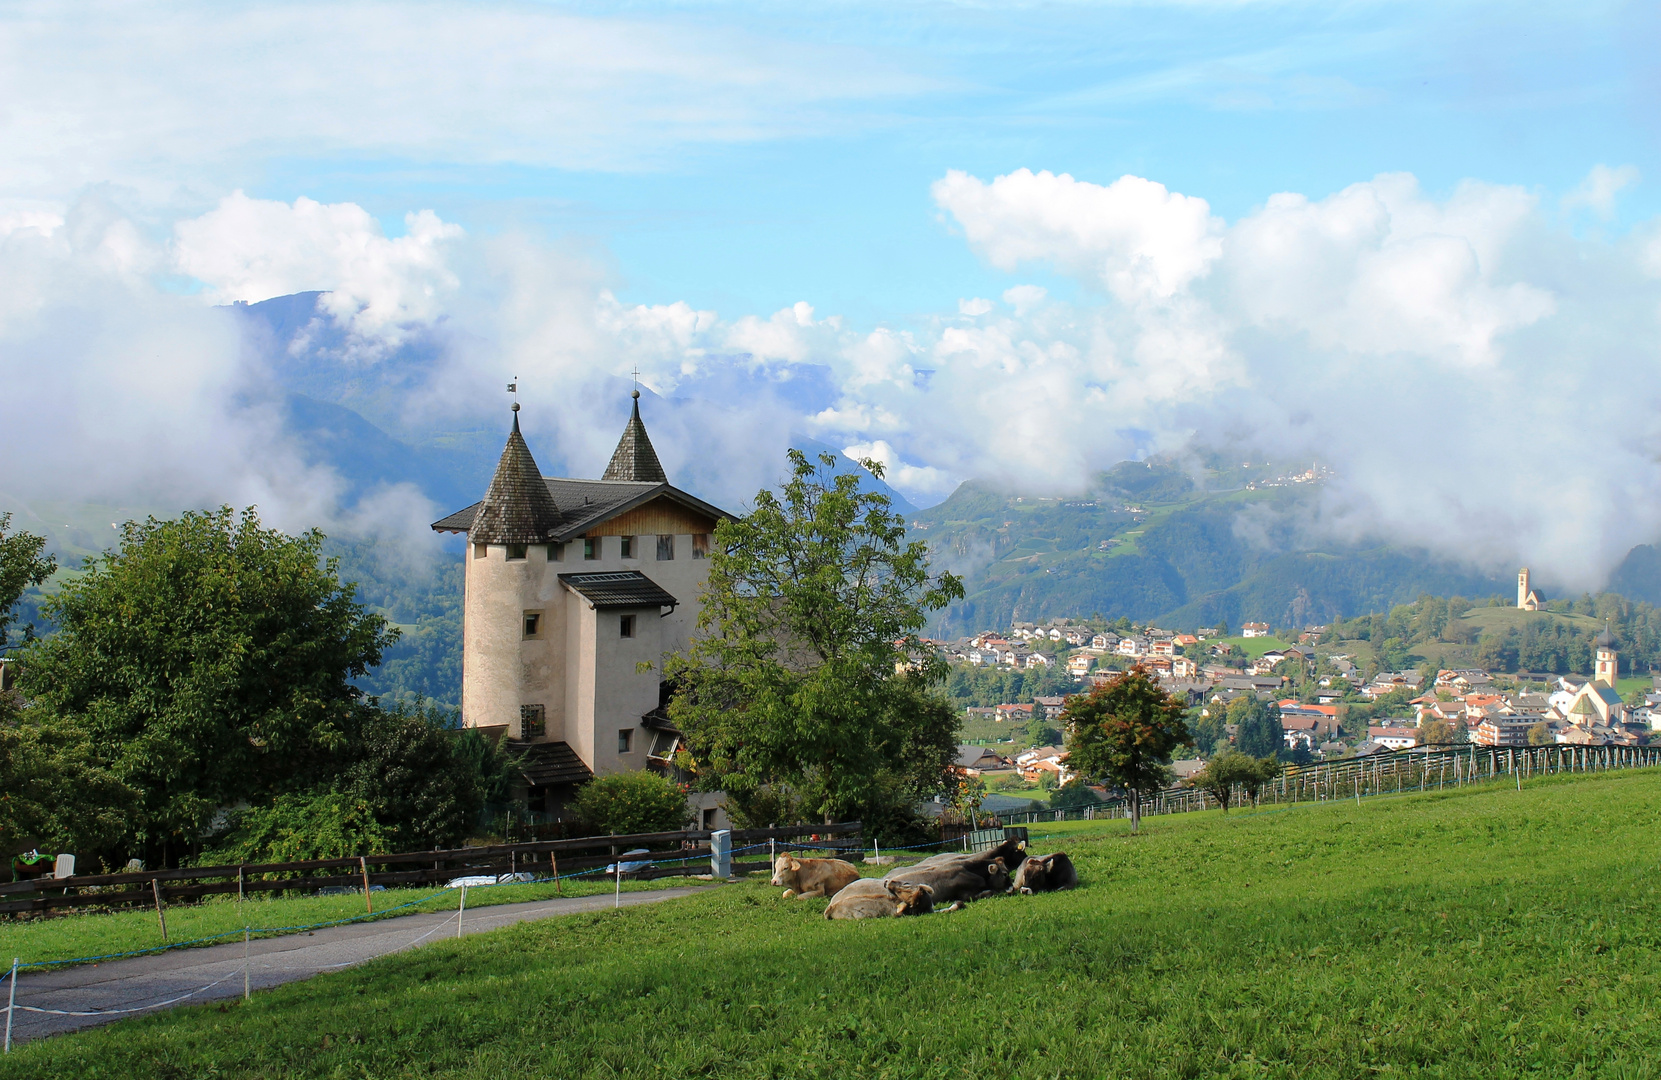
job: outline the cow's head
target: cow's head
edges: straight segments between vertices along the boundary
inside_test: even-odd
[[[888,881],[886,887],[891,899],[894,903],[896,916],[923,914],[932,912],[933,891],[932,886],[901,881]]]
[[[989,888],[995,893],[1007,892],[1010,887],[1010,877],[1008,869],[1003,859],[1000,857],[993,860],[987,867],[987,880]]]
[[[775,886],[793,886],[796,874],[801,870],[801,864],[799,860],[789,854],[781,854],[776,859],[771,884]]]

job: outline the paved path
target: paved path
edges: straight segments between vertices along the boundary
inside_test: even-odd
[[[244,944],[237,942],[25,974],[19,976],[12,1036],[13,1044],[106,1023],[132,1015],[147,1015],[161,1008],[238,997],[244,992]],[[288,936],[253,940],[248,947],[248,981],[252,990],[262,990],[456,935],[456,912],[419,914],[325,928]],[[608,909],[615,903],[612,894],[483,907],[466,912],[462,933],[469,935],[554,916]],[[691,894],[699,886],[622,893],[621,905],[634,906]],[[25,1011],[25,1006],[69,1012],[92,1012],[98,1015],[78,1016]],[[0,1023],[3,1019],[5,997],[0,995]]]

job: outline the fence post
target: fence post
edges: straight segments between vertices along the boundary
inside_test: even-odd
[[[711,873],[714,878],[720,880],[727,880],[731,878],[731,830],[718,830],[711,833]]]
[[[556,887],[556,896],[562,896],[562,890],[561,883],[557,867],[557,856],[555,851],[549,851],[551,871]]]
[[[369,877],[367,870],[366,858],[360,855],[359,859],[360,863],[360,869],[362,876],[363,890],[367,913],[372,914],[373,910],[370,894]]]
[[[168,940],[168,936],[162,902],[159,891],[159,884],[158,879],[152,878],[153,895],[161,934],[165,944]]]
[[[20,958],[14,957],[10,973],[8,989],[9,995],[7,1011],[4,1044],[4,1053],[9,1054],[12,1033],[13,1017],[15,1010],[15,997],[17,970]]]
[[[467,885],[464,882],[460,887],[460,898],[458,908],[458,921],[457,938],[461,939],[465,906],[465,902]]]

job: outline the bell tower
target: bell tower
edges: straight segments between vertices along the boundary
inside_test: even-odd
[[[1618,671],[1617,654],[1615,650],[1615,641],[1606,623],[1605,630],[1595,640],[1596,650],[1595,654],[1594,681],[1603,683],[1614,688]]]

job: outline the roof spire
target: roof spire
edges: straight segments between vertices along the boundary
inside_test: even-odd
[[[563,518],[520,431],[518,420],[519,403],[512,404],[513,426],[490,484],[469,529],[469,540],[474,543],[531,544],[549,542]]]
[[[631,417],[602,478],[608,481],[623,481],[667,483],[667,477],[650,441],[640,415],[639,404],[640,393],[637,387],[632,393],[633,400]]]

